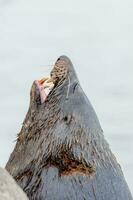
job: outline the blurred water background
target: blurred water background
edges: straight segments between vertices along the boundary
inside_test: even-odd
[[[50,72],[52,65],[59,55],[65,54],[70,57],[75,67],[83,88],[89,98],[97,113],[103,129],[105,137],[108,141],[112,150],[116,156],[121,165],[127,181],[130,188],[133,194],[133,99],[133,8],[133,0],[96,0],[92,1],[88,0],[55,0],[0,0],[0,126],[0,166],[5,166],[10,154],[14,148],[16,136],[20,130],[23,120],[28,109],[29,101],[29,94],[31,85],[34,79],[40,78],[46,75]]]

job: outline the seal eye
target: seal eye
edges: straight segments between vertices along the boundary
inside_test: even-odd
[[[68,117],[66,115],[64,118],[65,123],[66,122],[68,121]]]
[[[62,59],[58,58],[57,61],[58,61]]]
[[[63,118],[64,121],[67,125],[71,123],[72,119],[72,116],[70,115],[66,116]]]

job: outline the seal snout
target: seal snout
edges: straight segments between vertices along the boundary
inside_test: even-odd
[[[36,80],[35,83],[39,91],[40,95],[41,103],[44,103],[46,100],[48,96],[51,91],[57,84],[63,80],[65,80],[68,74],[69,68],[70,59],[65,56],[60,56],[55,63],[53,68],[51,72],[49,77],[45,77],[40,80]]]
[[[60,57],[59,57],[55,63],[54,67],[50,74],[52,79],[53,79],[53,81],[55,84],[61,80],[65,78],[66,78],[66,77],[68,73],[68,62],[67,57],[63,56],[62,56]]]

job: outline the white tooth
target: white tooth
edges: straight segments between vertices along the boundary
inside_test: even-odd
[[[50,77],[48,78],[41,79],[44,81],[43,85],[45,88],[45,86],[53,84],[52,79]]]
[[[47,87],[53,87],[54,85],[52,82],[48,83],[46,82],[43,84],[44,88]]]
[[[53,83],[53,79],[51,77],[45,81],[48,83]]]
[[[46,77],[42,79],[39,81],[43,81],[44,82],[48,80],[49,79],[51,78],[48,77]]]

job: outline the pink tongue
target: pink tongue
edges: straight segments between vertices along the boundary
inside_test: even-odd
[[[36,84],[39,90],[40,94],[41,103],[42,105],[45,101],[48,95],[46,93],[43,86],[38,83],[38,81],[35,81]]]

